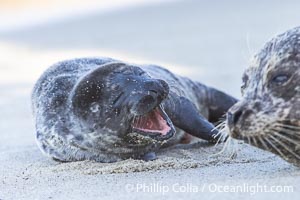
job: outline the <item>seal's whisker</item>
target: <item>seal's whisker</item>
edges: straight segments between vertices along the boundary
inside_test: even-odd
[[[285,128],[292,129],[300,131],[300,127],[292,125],[282,124],[284,123],[277,123],[279,122],[275,123],[275,126],[282,127],[280,128]]]
[[[222,134],[221,131],[218,131],[218,133],[213,135],[213,137],[214,139],[218,137]],[[213,129],[212,131],[214,131]]]
[[[222,130],[226,128],[226,121],[224,121],[220,122],[217,126],[216,124],[216,129],[218,129]]]
[[[223,140],[223,134],[220,132],[214,136],[213,136],[215,139],[216,137],[220,136],[217,141],[216,140],[215,146],[218,145]],[[221,136],[220,135],[221,135]]]
[[[229,148],[227,149],[231,150],[230,158],[232,159],[236,157],[237,156],[237,152],[238,148],[236,140],[235,140],[232,138],[231,137]]]
[[[210,131],[212,132],[216,130],[221,130],[225,127],[222,126],[222,124],[220,124],[216,126]]]
[[[224,144],[223,149],[222,147],[221,151],[220,151],[216,153],[212,155],[215,156],[223,154],[226,150],[229,142],[230,142],[231,138],[228,138],[226,142]]]
[[[294,137],[299,138],[300,138],[300,132],[293,130],[284,128],[274,127],[273,130],[276,130],[278,132],[282,132],[286,134],[288,134]]]
[[[217,146],[220,142],[221,137],[216,141],[215,146]],[[214,135],[214,137],[215,137],[215,136]]]
[[[211,131],[217,130],[215,129],[220,129],[220,130],[224,128],[225,128],[226,124],[226,122],[225,121],[221,121],[218,125],[216,125],[214,129]]]
[[[214,124],[218,124],[215,126],[221,126],[219,125],[224,126],[226,126],[226,114],[223,115],[223,116],[219,118],[219,120]]]
[[[249,144],[250,146],[251,144],[251,137],[250,136],[246,136],[247,140]]]
[[[264,140],[266,140],[261,136],[259,136],[258,139],[265,149],[265,150],[269,151],[267,150],[271,150],[270,149],[267,144],[266,144]]]
[[[220,130],[217,131],[219,132],[212,137],[216,138],[219,137],[217,141],[216,142],[215,146],[219,144],[220,142],[224,142],[226,139],[227,138],[228,138],[227,128],[225,127],[224,127]]]
[[[278,125],[274,127],[281,128],[287,130],[293,131],[294,132],[300,134],[300,130],[299,127],[290,127]]]
[[[273,132],[270,132],[275,135],[276,135],[276,136],[286,140],[287,141],[291,143],[296,145],[297,146],[298,145],[297,141],[295,141],[292,139],[286,136],[279,133],[275,130],[271,129]]]
[[[265,138],[266,142],[269,144],[270,144],[271,147],[276,151],[284,158],[286,159],[286,157],[281,150],[276,147],[273,143],[272,141],[267,138]]]
[[[235,140],[231,139],[231,143],[233,144],[232,152],[230,156],[231,159],[235,158],[237,156],[237,152],[238,148],[237,143]]]
[[[282,126],[273,126],[275,127],[271,127],[277,130],[286,130],[293,133],[300,134],[300,130],[297,130],[289,128]]]
[[[258,144],[256,138],[257,137],[252,137],[254,145],[254,146],[258,146]]]
[[[215,156],[220,155],[224,153],[225,151],[230,152],[229,158],[234,159],[232,158],[236,157],[237,148],[236,143],[233,139],[234,138],[228,137],[221,150],[221,151],[218,152],[212,155]]]
[[[224,148],[224,152],[226,150],[229,154],[229,158],[232,159],[236,157],[237,153],[237,147],[236,142],[233,138],[229,137],[231,138],[228,138],[228,142],[226,140],[226,143],[229,143],[227,145],[225,150]]]
[[[295,120],[298,120],[298,118],[285,118],[287,119],[281,119],[276,121],[279,123],[287,123],[291,122]]]
[[[287,137],[296,141],[300,139],[300,135],[298,134],[294,134],[296,133],[280,130],[281,131],[276,130],[276,132],[278,132],[283,135]]]
[[[287,144],[285,144],[273,136],[274,135],[269,134],[268,137],[272,138],[277,144],[281,146],[287,151],[293,155],[298,159],[300,159],[300,156],[298,155],[294,152],[293,151],[292,149],[287,146],[285,145]]]

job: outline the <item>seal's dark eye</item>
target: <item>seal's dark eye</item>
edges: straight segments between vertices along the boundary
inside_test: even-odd
[[[141,76],[145,74],[145,71],[141,70],[137,70],[136,73],[136,75]]]
[[[278,75],[274,77],[273,78],[271,81],[272,83],[277,85],[281,85],[288,81],[290,77],[290,76],[285,74],[282,74]]]
[[[244,75],[242,79],[243,83],[242,83],[241,88],[242,94],[243,92],[243,91],[247,86],[249,78],[247,75]]]
[[[244,90],[246,87],[246,83],[243,83],[241,86],[241,90]]]

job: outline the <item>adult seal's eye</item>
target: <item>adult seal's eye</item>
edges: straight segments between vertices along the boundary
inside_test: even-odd
[[[243,95],[244,90],[247,86],[249,78],[247,75],[244,75],[242,79],[241,91]]]
[[[244,90],[246,87],[246,83],[243,83],[241,86],[241,90]]]
[[[273,78],[271,81],[272,83],[277,85],[281,85],[285,83],[289,80],[290,76],[288,75],[282,74],[284,75],[278,75],[274,77]]]

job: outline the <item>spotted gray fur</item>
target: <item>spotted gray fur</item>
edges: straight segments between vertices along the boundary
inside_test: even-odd
[[[166,69],[153,65],[136,65],[123,62],[109,58],[82,58],[60,62],[47,69],[37,82],[33,90],[32,97],[32,105],[36,123],[36,133],[37,142],[41,150],[47,155],[56,160],[64,161],[93,160],[101,162],[113,162],[129,158],[138,158],[143,155],[158,150],[166,141],[157,141],[150,139],[140,138],[134,133],[128,133],[123,129],[129,126],[129,119],[137,113],[133,108],[136,107],[135,102],[131,102],[130,106],[112,110],[113,102],[108,102],[104,103],[98,99],[102,98],[107,100],[108,96],[103,96],[91,95],[89,99],[84,100],[89,93],[92,89],[96,91],[104,91],[115,99],[119,99],[113,92],[117,90],[128,90],[126,83],[120,86],[117,79],[112,78],[116,73],[115,68],[120,73],[126,73],[126,69],[130,69],[132,73],[137,70],[143,75],[136,75],[136,77],[142,76],[146,80],[152,80],[164,85],[166,91],[170,87],[169,94],[163,102],[161,106],[171,107],[168,114],[172,114],[172,105],[176,100],[184,98],[191,102],[196,109],[203,122],[209,124],[205,119],[211,119],[210,121],[214,122],[226,112],[228,108],[237,101],[233,98],[223,93],[202,84],[180,76],[175,75]],[[107,73],[107,79],[97,81],[95,86],[89,83],[90,79],[86,77],[98,70],[106,67],[112,67],[107,69],[102,73]],[[185,132],[176,127],[177,131],[176,135],[166,142],[170,145],[179,143]],[[135,83],[136,78],[129,78],[126,82],[140,87],[140,84],[148,84],[145,82]],[[125,98],[129,99],[141,92],[134,89],[130,92],[128,97],[122,97],[122,103]],[[116,112],[115,116],[123,116],[117,121],[109,116],[108,112]],[[83,83],[85,86],[83,95],[79,89]],[[198,124],[194,124],[196,132]],[[201,134],[201,128],[199,125],[199,131]]]

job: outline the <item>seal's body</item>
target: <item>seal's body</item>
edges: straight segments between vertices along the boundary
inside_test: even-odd
[[[164,144],[169,145],[180,142],[184,135],[183,131],[199,138],[211,141],[217,140],[216,136],[218,132],[208,120],[215,122],[235,103],[235,99],[221,92],[185,78],[178,76],[163,68],[152,65],[133,65],[109,58],[84,58],[60,62],[48,69],[41,77],[35,85],[32,96],[33,109],[36,120],[37,141],[42,151],[54,159],[62,161],[93,160],[101,162],[113,162],[129,158],[138,158],[149,160],[156,158],[154,152]]]
[[[264,47],[254,58],[254,60],[248,69],[244,72],[242,91],[243,99],[231,108],[227,116],[227,123],[230,130],[230,135],[234,138],[241,139],[253,145],[277,154],[287,161],[300,166],[300,26],[279,35],[267,43]]]

